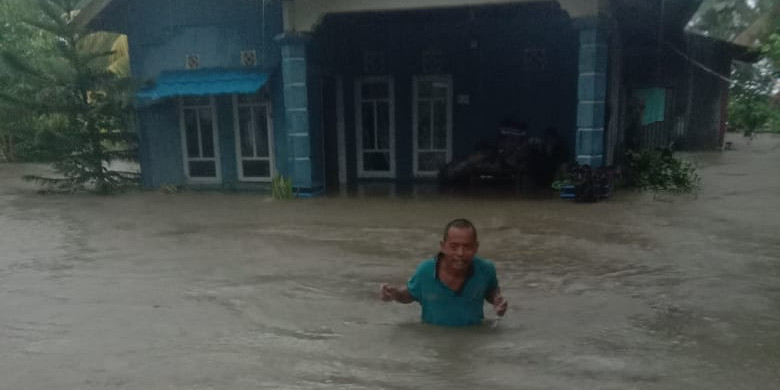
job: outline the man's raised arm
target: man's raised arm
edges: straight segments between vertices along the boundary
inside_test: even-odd
[[[400,287],[393,286],[389,284],[385,283],[381,285],[381,299],[384,301],[394,301],[406,304],[414,302],[414,299],[410,293],[406,286]]]

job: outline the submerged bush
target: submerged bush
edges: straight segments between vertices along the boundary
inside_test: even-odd
[[[657,192],[689,193],[698,191],[701,180],[692,162],[675,157],[671,148],[661,148],[657,149],[648,149],[637,152],[629,151],[626,156],[625,172],[623,177],[626,185],[630,187]]]
[[[277,199],[286,200],[294,198],[293,186],[292,185],[292,180],[280,175],[276,175],[272,180],[272,198]]]

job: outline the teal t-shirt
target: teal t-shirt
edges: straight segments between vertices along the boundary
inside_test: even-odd
[[[495,266],[492,262],[475,257],[472,263],[470,275],[459,292],[455,292],[440,281],[437,274],[437,258],[431,258],[420,264],[414,274],[407,283],[407,287],[411,295],[422,307],[422,321],[430,324],[446,326],[466,326],[480,324],[484,318],[483,307],[487,294],[498,288]]]

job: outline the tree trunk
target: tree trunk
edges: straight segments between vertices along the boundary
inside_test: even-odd
[[[12,162],[16,160],[15,157],[15,149],[14,136],[12,135],[8,135],[7,149],[6,154],[7,161]]]
[[[93,164],[92,168],[95,175],[95,179],[96,189],[99,194],[108,194],[110,191],[109,184],[103,170],[103,162],[104,160],[103,147],[99,130],[90,126],[92,137],[91,141]]]
[[[2,135],[0,138],[0,160],[7,162],[12,162],[15,160],[15,156],[14,149],[15,149],[14,142],[14,137],[11,135]]]

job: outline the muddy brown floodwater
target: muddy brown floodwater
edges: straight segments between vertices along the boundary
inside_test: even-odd
[[[735,151],[694,154],[704,179],[704,190],[695,198],[622,193],[600,204],[574,204],[559,200],[425,194],[330,197],[288,202],[273,201],[256,194],[141,192],[112,197],[35,194],[35,186],[17,180],[21,173],[45,169],[29,165],[0,165],[0,388],[5,389],[459,389],[708,389],[777,389],[780,383],[780,137],[762,136],[749,143],[735,136]],[[382,303],[377,298],[379,282],[403,283],[418,262],[436,251],[442,224],[460,215],[474,220],[481,232],[481,255],[496,261],[501,285],[510,303],[509,313],[495,328],[445,329],[419,324],[419,306]]]

